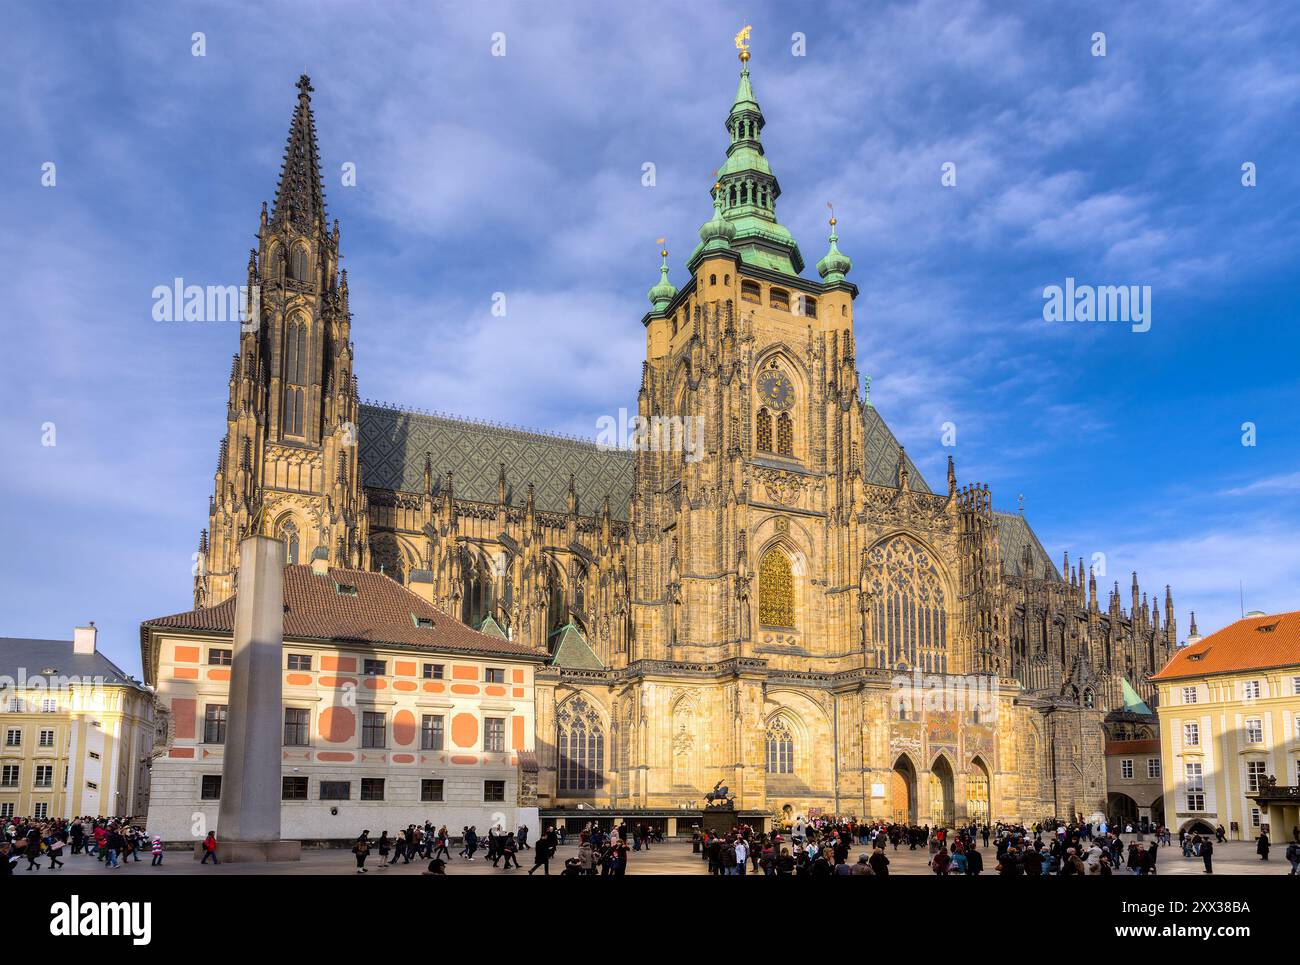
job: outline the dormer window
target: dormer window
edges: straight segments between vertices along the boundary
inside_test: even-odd
[[[336,591],[339,595],[356,596],[358,592],[356,584],[346,584],[340,583],[336,585]]]
[[[426,629],[434,629],[434,623],[433,618],[417,616],[413,614],[412,617],[414,624],[417,628]]]

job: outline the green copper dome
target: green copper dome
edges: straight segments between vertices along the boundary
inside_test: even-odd
[[[702,251],[729,249],[736,232],[736,227],[722,216],[723,201],[721,184],[715,184],[714,199],[714,214],[711,220],[704,223],[699,230],[699,234],[702,244]]]
[[[667,259],[668,253],[665,249],[660,252],[663,259],[660,281],[648,291],[647,296],[652,305],[655,312],[664,312],[676,295],[678,290],[668,280],[669,269]]]
[[[852,262],[847,256],[840,252],[837,246],[836,219],[830,218],[831,232],[829,239],[830,246],[828,252],[817,264],[818,273],[826,283],[831,283],[843,281],[846,274],[851,270]]]

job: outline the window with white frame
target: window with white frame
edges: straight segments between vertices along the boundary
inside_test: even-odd
[[[34,787],[39,788],[50,788],[53,784],[53,769],[52,765],[36,765],[35,772]]]
[[[1248,793],[1255,793],[1259,791],[1263,783],[1265,776],[1265,761],[1246,761],[1246,781]]]
[[[1261,682],[1257,680],[1244,681],[1242,685],[1243,691],[1243,699],[1249,700],[1258,699],[1261,695]]]
[[[1184,745],[1192,747],[1200,746],[1199,722],[1188,722],[1184,724],[1183,735]]]
[[[1149,758],[1147,761],[1147,774],[1149,779],[1157,779],[1161,777],[1161,763],[1159,758]]]
[[[0,818],[13,818],[15,811],[15,806],[14,802],[5,802],[0,804]]]
[[[1121,777],[1124,779],[1132,779],[1134,775],[1133,759],[1121,759]]]
[[[58,711],[58,704],[57,699],[47,698],[41,700],[41,713],[54,713]]]
[[[1185,783],[1187,799],[1187,809],[1192,812],[1205,811],[1205,801],[1203,779],[1202,764],[1198,762],[1186,762],[1185,767]]]
[[[1259,744],[1263,743],[1263,734],[1262,719],[1258,718],[1248,718],[1245,723],[1246,739],[1247,743],[1254,744]]]
[[[18,786],[20,774],[20,765],[13,765],[5,764],[0,772],[0,787],[12,788]]]
[[[37,820],[47,820],[49,806],[48,802],[41,802],[33,804],[33,817]]]
[[[1252,807],[1250,812],[1251,814],[1251,822],[1253,828],[1260,828],[1261,816],[1260,808]]]
[[[55,731],[51,729],[44,729],[39,732],[39,747],[44,748],[53,748],[55,740]]]
[[[11,728],[7,730],[5,744],[8,747],[17,747],[21,746],[22,732],[21,728]]]
[[[1182,687],[1182,703],[1187,704],[1194,704],[1198,702],[1196,686]]]

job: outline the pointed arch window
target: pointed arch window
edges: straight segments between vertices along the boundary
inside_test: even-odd
[[[308,281],[308,257],[306,249],[300,245],[293,247],[290,267],[291,271],[291,278],[300,281]]]
[[[463,587],[462,602],[462,622],[477,630],[492,612],[494,587],[490,569],[484,559],[475,553],[465,549],[462,559]]]
[[[794,456],[793,433],[793,421],[788,413],[782,412],[777,419],[776,448],[778,454],[790,457]]]
[[[787,721],[780,717],[776,717],[768,725],[766,736],[766,771],[770,774],[794,774],[794,738]]]
[[[773,451],[773,427],[771,414],[766,407],[762,407],[758,410],[756,428],[756,447],[759,451],[768,452]]]
[[[557,709],[558,789],[562,792],[589,792],[603,789],[604,782],[605,738],[599,715],[583,696],[576,696]]]
[[[899,536],[872,549],[869,559],[874,573],[871,585],[873,631],[877,644],[885,649],[889,667],[906,666],[928,672],[947,672],[946,596],[938,570],[928,553],[912,540]]]
[[[772,548],[762,559],[759,569],[759,609],[760,623],[766,627],[795,628],[795,609],[793,569],[789,557],[780,548]]]

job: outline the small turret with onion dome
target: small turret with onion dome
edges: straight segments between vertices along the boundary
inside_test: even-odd
[[[669,267],[668,262],[668,252],[665,246],[660,253],[663,260],[661,267],[661,279],[648,291],[647,296],[653,307],[653,311],[657,313],[664,312],[677,294],[678,290],[668,280]]]
[[[844,281],[845,277],[852,267],[852,263],[849,257],[840,252],[837,246],[838,237],[836,229],[837,219],[832,215],[829,220],[831,231],[829,238],[829,251],[817,264],[817,270],[824,282],[828,284]]]
[[[723,190],[720,182],[714,185],[713,197],[714,215],[710,221],[704,223],[698,231],[702,244],[701,252],[729,249],[736,232],[736,227],[722,216],[723,202]]]

